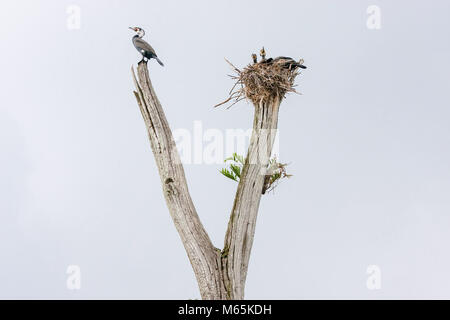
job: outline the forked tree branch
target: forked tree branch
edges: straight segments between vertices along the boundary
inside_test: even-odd
[[[274,94],[265,95],[258,101],[253,100],[255,111],[252,134],[248,151],[239,182],[225,238],[224,249],[220,250],[214,247],[198,216],[189,193],[182,164],[169,126],[160,103],[151,84],[146,63],[140,62],[137,69],[138,80],[132,68],[133,77],[136,88],[135,95],[146,125],[152,148],[159,172],[163,190],[169,211],[185,248],[197,279],[202,299],[243,299],[250,254],[254,238],[257,215],[269,162],[276,134],[280,104],[287,90],[278,85]],[[272,70],[275,75],[285,74],[284,80],[290,87],[296,75],[277,66],[255,65],[255,68],[262,68],[263,76],[267,76],[266,70]],[[270,79],[262,82],[272,90],[274,82]],[[258,78],[250,76],[250,80]]]
[[[148,72],[146,62],[140,62],[137,71],[138,81],[132,68],[133,77],[136,88],[135,95],[146,125],[152,149],[160,175],[163,191],[168,208],[176,228],[180,236],[196,276],[202,299],[220,299],[224,290],[220,267],[220,251],[214,247],[199,218],[189,193],[183,167],[168,123],[163,110],[152,86]]]

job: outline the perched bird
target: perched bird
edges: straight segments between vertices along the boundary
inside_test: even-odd
[[[265,61],[266,59],[265,60],[266,54],[264,47],[262,47],[261,51],[260,49],[260,54],[262,58],[262,61]]]
[[[142,39],[145,34],[144,30],[138,27],[128,27],[137,33],[134,37],[133,35],[132,41],[136,49],[141,53],[143,57],[141,61],[142,61],[146,62],[145,58],[149,60],[149,59],[153,58],[157,60],[157,61],[161,66],[165,66],[162,62],[157,56],[155,51],[146,41]]]
[[[295,61],[293,58],[281,56],[272,59],[272,58],[265,60],[265,63],[280,63],[285,69],[294,70],[298,68],[306,69],[307,67],[303,65],[304,60],[300,58],[299,62]]]
[[[257,63],[257,56],[254,52],[252,55],[252,57],[253,63]]]

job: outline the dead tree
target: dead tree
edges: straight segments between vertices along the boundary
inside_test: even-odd
[[[226,101],[239,101],[245,98],[252,102],[255,110],[252,136],[238,186],[222,250],[215,247],[212,243],[200,220],[190,196],[182,164],[166,117],[152,85],[149,75],[146,62],[139,62],[137,70],[137,79],[133,68],[132,70],[133,78],[136,89],[134,93],[145,123],[160,176],[163,191],[168,208],[192,266],[198,283],[202,299],[243,299],[246,278],[260,200],[265,187],[269,159],[271,155],[277,128],[278,113],[281,102],[287,92],[294,92],[293,84],[298,72],[280,63],[266,63],[262,62],[247,66],[243,71],[233,67],[236,72],[236,83]]]

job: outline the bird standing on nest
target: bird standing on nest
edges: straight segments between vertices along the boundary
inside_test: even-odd
[[[129,27],[129,29],[131,29],[137,33],[134,37],[133,35],[132,41],[136,49],[141,53],[143,58],[140,62],[148,60],[152,58],[156,59],[158,63],[162,66],[165,66],[162,62],[157,56],[155,51],[146,41],[142,39],[145,34],[144,30],[138,27]]]
[[[303,65],[304,60],[300,58],[299,62],[295,61],[293,58],[289,57],[280,56],[275,58],[270,58],[264,61],[264,63],[271,64],[281,64],[284,69],[293,70],[297,69],[298,68],[306,69],[307,67]]]
[[[264,47],[262,47],[261,51],[260,49],[260,54],[262,58],[261,62],[266,61],[265,56],[266,58],[266,53]]]
[[[284,69],[293,70],[297,69],[298,68],[306,69],[307,67],[303,65],[303,59],[300,59],[299,62],[295,61],[293,58],[289,57],[281,56],[274,58],[270,58],[266,59],[266,54],[264,46],[260,51],[260,56],[261,54],[262,59],[259,63],[268,64],[281,64]],[[256,63],[255,59],[254,57],[254,62]]]
[[[297,68],[299,68],[306,69],[307,67],[303,65],[303,59],[300,59],[299,62],[295,61],[293,58],[280,56],[273,59],[273,63],[281,63],[285,69],[294,70]]]

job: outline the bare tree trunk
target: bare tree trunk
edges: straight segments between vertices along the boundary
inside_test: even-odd
[[[221,275],[220,262],[220,250],[215,248],[201,223],[189,193],[182,164],[170,128],[160,103],[151,84],[146,63],[140,62],[138,66],[139,84],[132,69],[133,77],[137,91],[134,92],[146,125],[153,153],[158,167],[165,199],[176,228],[180,236],[196,276],[202,299],[221,299],[225,291]]]
[[[271,155],[277,129],[278,117],[278,113],[281,100],[278,97],[266,102],[262,100],[255,108],[253,130],[245,163],[243,168],[225,238],[224,248],[223,263],[226,267],[226,272],[225,279],[231,283],[231,297],[234,299],[243,299],[249,260],[254,237],[257,215],[269,159]]]
[[[137,69],[138,80],[132,68],[133,77],[136,88],[135,95],[146,125],[152,149],[158,168],[164,194],[168,208],[186,251],[194,271],[199,287],[202,299],[243,299],[245,283],[251,249],[254,237],[256,220],[268,162],[272,150],[278,122],[278,112],[281,101],[280,96],[267,101],[262,101],[255,106],[255,114],[252,135],[246,161],[243,168],[226,234],[224,249],[220,250],[214,247],[198,216],[189,193],[182,164],[168,123],[160,103],[151,84],[146,63],[140,62]]]

